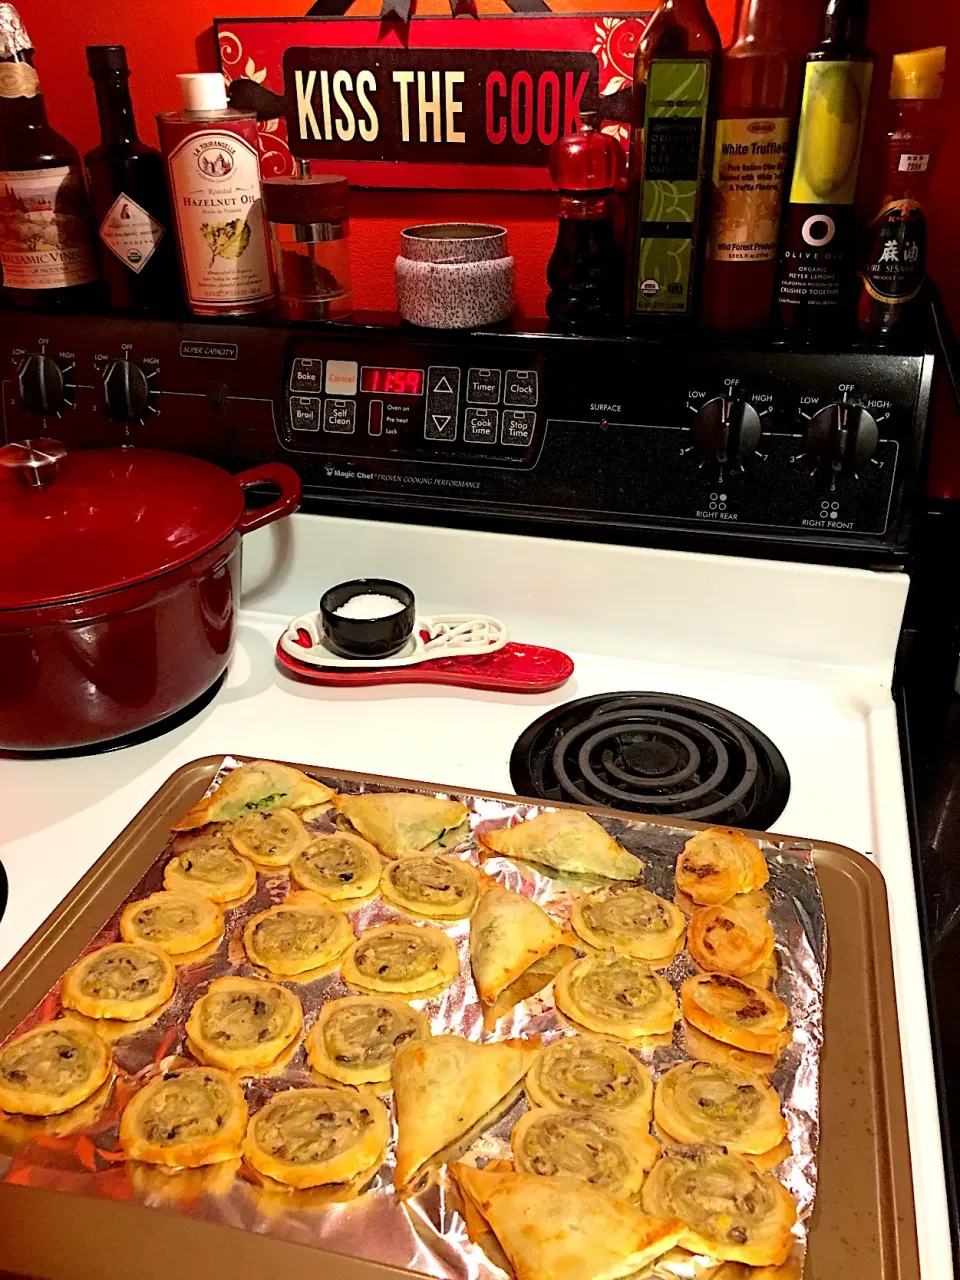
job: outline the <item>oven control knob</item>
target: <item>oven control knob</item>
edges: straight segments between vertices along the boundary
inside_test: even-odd
[[[876,421],[865,409],[849,401],[825,405],[810,419],[805,438],[805,452],[820,472],[832,476],[853,476],[872,458],[878,445],[879,433]]]
[[[65,387],[63,373],[56,361],[52,358],[41,354],[30,354],[22,363],[19,370],[19,388],[22,406],[29,412],[46,415],[55,413],[63,406],[65,399]]]
[[[734,467],[740,467],[755,454],[760,441],[762,426],[759,415],[749,402],[728,397],[716,397],[700,407],[692,424],[692,434],[698,453],[707,460]]]
[[[141,367],[131,360],[119,359],[112,362],[104,377],[106,408],[109,417],[122,421],[140,420],[147,413],[150,391],[147,379]]]

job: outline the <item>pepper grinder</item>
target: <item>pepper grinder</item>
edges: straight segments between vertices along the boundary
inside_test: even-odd
[[[595,130],[592,113],[581,113],[579,131],[558,138],[549,151],[549,173],[561,192],[557,241],[547,267],[547,278],[550,289],[546,304],[549,317],[560,327],[575,329],[606,328],[621,316],[621,260],[615,232],[615,190],[624,168],[622,146],[611,136]]]

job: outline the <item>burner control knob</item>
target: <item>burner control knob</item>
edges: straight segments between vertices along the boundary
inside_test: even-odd
[[[716,397],[700,407],[692,424],[692,435],[698,451],[707,460],[734,467],[740,467],[755,454],[760,441],[762,427],[761,420],[755,409],[747,401],[726,397]]]
[[[831,476],[856,474],[873,456],[878,445],[879,433],[876,421],[866,410],[855,404],[844,401],[827,405],[819,410],[811,419],[805,436],[805,451],[820,472]]]
[[[105,375],[104,384],[107,413],[111,418],[122,421],[140,420],[147,411],[150,391],[146,376],[140,366],[131,360],[119,359],[112,362]]]
[[[63,373],[56,361],[52,358],[41,354],[30,354],[21,364],[19,372],[19,388],[22,405],[29,412],[46,415],[56,413],[65,402],[65,387]]]

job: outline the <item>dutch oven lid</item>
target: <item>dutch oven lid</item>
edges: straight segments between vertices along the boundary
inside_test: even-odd
[[[243,490],[234,478],[220,468],[195,458],[159,450],[128,448],[78,450],[68,453],[58,441],[37,440],[0,447],[0,609],[32,607],[98,595],[145,580],[190,562],[225,538],[237,526],[244,508]]]

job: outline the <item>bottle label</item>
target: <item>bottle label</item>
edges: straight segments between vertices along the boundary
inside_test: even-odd
[[[769,262],[775,257],[779,230],[780,212],[789,150],[790,122],[788,118],[757,117],[745,119],[721,119],[717,125],[713,170],[713,215],[708,251],[711,259],[728,262]]]
[[[901,153],[899,157],[898,168],[898,172],[913,173],[920,173],[924,172],[928,169],[931,158],[929,154],[921,154]]]
[[[4,285],[10,288],[34,290],[63,288],[93,282],[97,276],[83,183],[77,167],[65,165],[31,170],[0,171],[0,261]]]
[[[790,193],[790,203],[805,205],[851,205],[854,200],[873,70],[872,62],[825,62],[809,62],[806,67],[797,140],[796,156]]]
[[[0,98],[33,98],[40,92],[39,80],[36,70],[27,62],[2,62],[0,66]]]
[[[220,306],[226,310],[271,299],[273,293],[265,235],[257,147],[236,132],[220,128],[189,132],[168,155],[168,170],[189,302],[210,308]]]
[[[781,239],[778,301],[782,308],[781,318],[789,325],[796,307],[803,306],[821,314],[836,313],[852,302],[853,287],[856,279],[854,267],[856,250],[854,217],[851,205],[828,208],[789,204],[785,218]]]
[[[150,260],[165,233],[164,226],[146,210],[125,193],[121,193],[114,202],[104,218],[99,230],[101,240],[122,263],[136,274],[140,273]]]
[[[922,207],[913,200],[904,199],[887,203],[870,224],[869,245],[861,277],[868,293],[876,301],[887,304],[902,304],[910,301],[920,293],[926,273],[926,220]]]
[[[649,67],[645,99],[643,133],[643,177],[639,200],[639,231],[637,249],[637,270],[633,308],[638,315],[688,315],[691,308],[691,289],[700,201],[707,115],[710,92],[711,63],[706,59],[654,59]]]

